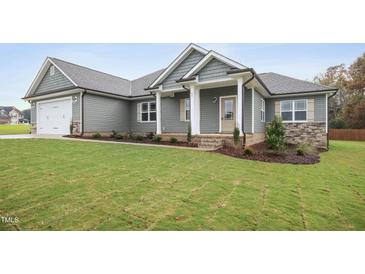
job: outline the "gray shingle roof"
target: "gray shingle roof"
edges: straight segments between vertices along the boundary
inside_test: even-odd
[[[150,86],[151,83],[166,69],[161,69],[159,70],[139,78],[132,81],[131,94],[133,96],[139,96],[149,94],[149,92],[145,90],[144,89]]]
[[[307,81],[297,79],[279,74],[270,72],[271,73],[265,73],[257,74],[262,81],[267,87],[273,95],[286,94],[305,92],[316,92],[330,90],[335,90],[335,88],[314,83]]]
[[[0,106],[0,110],[4,110],[7,114],[8,113],[13,109],[13,106]]]
[[[77,86],[82,88],[100,91],[107,92],[119,95],[129,96],[130,90],[130,80],[125,79],[102,72],[98,71],[85,67],[74,64],[55,58],[50,58],[61,70],[75,82]]]
[[[149,92],[144,90],[147,87],[153,82],[164,69],[159,70],[139,78],[131,81],[123,78],[102,72],[75,64],[55,58],[50,58],[62,71],[74,81],[77,86],[82,88],[100,91],[126,96],[141,96],[150,94]]]

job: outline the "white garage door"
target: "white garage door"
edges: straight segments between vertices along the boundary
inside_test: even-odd
[[[69,134],[70,125],[72,118],[72,102],[71,98],[64,98],[60,99],[41,102],[37,103],[37,134]]]

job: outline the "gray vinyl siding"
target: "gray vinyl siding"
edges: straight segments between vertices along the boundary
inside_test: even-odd
[[[74,94],[65,96],[56,96],[51,98],[44,99],[42,100],[32,101],[31,108],[31,123],[36,123],[37,121],[37,115],[36,106],[37,102],[39,102],[56,99],[61,98],[66,98],[68,97],[77,98],[77,100],[72,100],[72,120],[75,122],[80,122],[80,94],[78,93]],[[34,101],[34,106],[33,104]]]
[[[200,70],[199,75],[199,81],[206,81],[210,80],[227,78],[228,77],[227,73],[231,68],[226,64],[214,58],[206,65]]]
[[[139,134],[144,134],[152,132],[156,132],[156,122],[137,122],[137,104],[140,103],[144,102],[155,101],[155,100],[156,99],[152,98],[150,99],[146,99],[135,101],[130,101],[130,130],[132,133]]]
[[[243,101],[244,101],[243,104],[244,122],[244,132],[247,133],[252,133],[252,90],[250,89],[245,89],[245,93]]]
[[[179,87],[179,86],[176,82],[176,80],[178,80],[183,76],[195,65],[205,56],[203,54],[199,52],[194,50],[189,56],[176,67],[166,79],[162,82],[163,88],[164,89],[170,89]]]
[[[175,93],[175,97],[161,97],[161,111],[162,115],[161,116],[162,132],[167,133],[187,133],[188,127],[188,122],[180,121],[180,99],[189,98],[189,92],[184,92],[180,93]]]
[[[34,94],[38,94],[51,91],[70,88],[75,86],[56,68],[55,69],[55,73],[51,77],[50,72],[50,68],[49,68],[39,85],[35,91]]]
[[[200,130],[202,134],[207,133],[219,133],[219,126],[220,118],[219,114],[220,102],[220,97],[222,96],[237,95],[237,86],[230,86],[226,87],[207,89],[202,89],[200,92],[200,109],[201,111],[200,116],[201,122],[200,126]],[[217,102],[213,104],[213,98],[217,96]]]
[[[124,100],[117,99],[99,96],[90,94],[84,94],[84,132],[110,132],[113,130],[120,132],[125,132],[129,131],[130,115],[130,111],[129,102]]]
[[[326,120],[326,95],[313,95],[311,96],[298,96],[292,97],[274,98],[266,99],[266,122],[269,122],[273,120],[275,113],[275,101],[293,100],[302,99],[314,99],[314,122],[325,122]]]
[[[31,105],[31,122],[32,124],[36,123],[37,119],[36,121],[36,104],[32,102]]]
[[[265,122],[261,122],[261,99],[265,99],[256,91],[255,90],[254,101],[254,129],[255,133],[261,133],[265,132]]]

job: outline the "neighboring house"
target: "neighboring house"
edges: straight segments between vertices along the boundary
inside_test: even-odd
[[[17,109],[16,107],[12,106],[0,106],[0,124],[10,124],[14,125],[19,124],[19,120],[23,118],[22,112]]]
[[[310,142],[320,147],[326,147],[328,126],[328,98],[337,92],[334,88],[296,79],[275,73],[256,73],[254,69],[249,68],[214,51],[210,51],[191,43],[167,68],[152,73],[132,81],[50,57],[46,59],[24,98],[31,103],[31,120],[33,134],[68,134],[71,120],[77,132],[81,134],[95,132],[108,133],[113,130],[138,134],[145,134],[153,132],[162,136],[175,136],[181,138],[187,134],[188,123],[191,124],[192,133],[198,142],[212,136],[223,139],[231,136],[235,125],[239,128],[242,138],[248,145],[263,141],[265,136],[265,128],[275,115],[281,116],[285,124],[288,143]]]

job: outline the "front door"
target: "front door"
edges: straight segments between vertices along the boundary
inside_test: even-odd
[[[232,133],[236,124],[236,97],[222,97],[221,100],[221,127],[221,131],[225,133]]]

